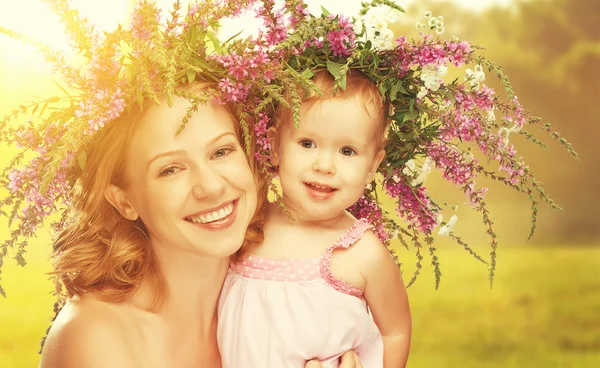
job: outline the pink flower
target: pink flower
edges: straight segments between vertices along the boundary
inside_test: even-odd
[[[385,228],[385,220],[383,217],[382,211],[377,202],[372,198],[368,198],[363,195],[357,202],[348,209],[349,212],[358,219],[367,219],[374,227],[373,231],[380,241],[385,244],[389,241],[390,237]]]
[[[348,56],[352,53],[352,49],[356,46],[355,41],[355,34],[352,26],[347,19],[340,15],[338,17],[339,30],[332,31],[328,33],[327,38],[329,42],[329,46],[334,56],[340,57],[344,56]]]
[[[416,227],[425,234],[431,234],[433,229],[437,224],[436,217],[437,211],[433,209],[429,198],[424,187],[412,188],[406,184],[403,180],[396,181],[392,179],[388,179],[384,186],[388,194],[396,200],[397,206],[396,210],[398,215],[406,219],[411,225]],[[399,177],[404,177],[400,171],[393,174]]]
[[[254,127],[254,130],[256,137],[257,152],[255,153],[255,157],[257,161],[262,162],[268,162],[270,157],[269,153],[271,148],[271,144],[268,135],[268,126],[270,119],[268,115],[264,113],[260,113],[259,118]]]

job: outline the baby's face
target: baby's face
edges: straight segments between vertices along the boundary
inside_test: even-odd
[[[309,107],[301,107],[300,127],[295,130],[291,122],[283,123],[278,131],[273,143],[272,163],[279,168],[279,174],[286,206],[299,217],[306,220],[319,221],[334,218],[357,201],[363,193],[366,184],[370,183],[383,156],[383,151],[379,151],[378,123],[375,111],[356,97],[327,99],[317,102]]]

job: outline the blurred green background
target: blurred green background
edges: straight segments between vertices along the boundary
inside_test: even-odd
[[[393,27],[395,34],[418,38],[414,23],[423,21],[425,9],[444,16],[446,33],[486,47],[486,55],[502,65],[523,105],[552,125],[572,143],[582,159],[578,164],[545,135],[550,150],[526,146],[523,141],[513,138],[518,149],[551,196],[563,207],[563,212],[554,211],[548,206],[542,206],[535,237],[526,243],[530,216],[529,205],[522,196],[483,180],[479,184],[491,187],[486,199],[494,216],[500,243],[498,266],[494,287],[490,290],[486,266],[475,261],[458,245],[439,238],[438,247],[443,276],[440,290],[435,290],[431,269],[426,266],[415,285],[409,289],[414,324],[413,343],[409,367],[597,367],[600,361],[600,219],[598,215],[600,179],[600,150],[595,140],[600,132],[600,2],[596,0],[541,0],[519,1],[504,0],[438,1],[397,1],[408,10]],[[9,297],[0,300],[0,367],[37,367],[39,342],[52,317],[52,285],[48,280],[51,233],[42,228],[28,246],[27,267],[17,267],[9,252],[2,269],[2,284]],[[59,93],[50,76],[50,71],[30,48],[0,36],[0,117],[25,100]],[[60,49],[67,49],[59,23],[38,0],[0,4],[0,25],[18,30]],[[470,212],[459,191],[443,183],[439,176],[432,176],[427,184],[435,199],[459,206],[456,232],[482,255],[489,252],[479,214]],[[107,3],[77,0],[73,4],[95,23],[103,27],[112,27],[118,22],[126,22],[131,2],[115,0]],[[358,8],[358,1],[306,1],[312,8],[321,3],[332,12]],[[414,270],[414,254],[399,248],[407,279]],[[0,146],[0,164],[6,164],[12,151],[11,147]],[[0,242],[9,237],[5,218],[0,220]],[[498,87],[489,74],[486,83]]]

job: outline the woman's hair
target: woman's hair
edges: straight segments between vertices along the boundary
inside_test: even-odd
[[[121,301],[130,296],[143,280],[149,283],[154,293],[151,309],[161,305],[168,292],[166,284],[158,266],[143,223],[140,219],[133,221],[123,218],[115,208],[105,199],[104,193],[110,183],[124,189],[128,184],[125,175],[126,151],[143,115],[142,109],[134,107],[129,113],[125,113],[99,132],[86,151],[87,159],[84,171],[74,188],[72,206],[69,210],[69,220],[64,229],[60,231],[54,245],[54,273],[58,279],[58,286],[64,285],[68,297],[93,292],[103,300],[111,302]],[[258,208],[248,228],[244,244],[256,244],[261,242],[263,238],[262,227],[267,199],[267,186],[263,177],[259,174],[250,151],[248,159],[256,180],[258,192]],[[179,89],[193,94],[208,86],[204,83],[195,83],[190,86],[183,86]],[[236,121],[234,107],[223,105]],[[238,138],[242,143],[241,130],[238,124],[234,124]]]

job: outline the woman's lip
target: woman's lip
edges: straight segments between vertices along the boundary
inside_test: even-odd
[[[236,200],[229,201],[222,204],[216,207],[198,212],[194,214],[186,216],[185,217],[184,219],[188,220],[188,219],[196,217],[210,213],[214,212],[226,207],[230,204],[233,203],[235,208],[235,205],[238,199],[234,199]]]
[[[187,222],[197,227],[208,230],[218,230],[230,227],[235,221],[237,217],[238,200],[233,200],[233,208],[231,213],[225,217],[221,219],[207,223],[199,223],[188,221]]]

